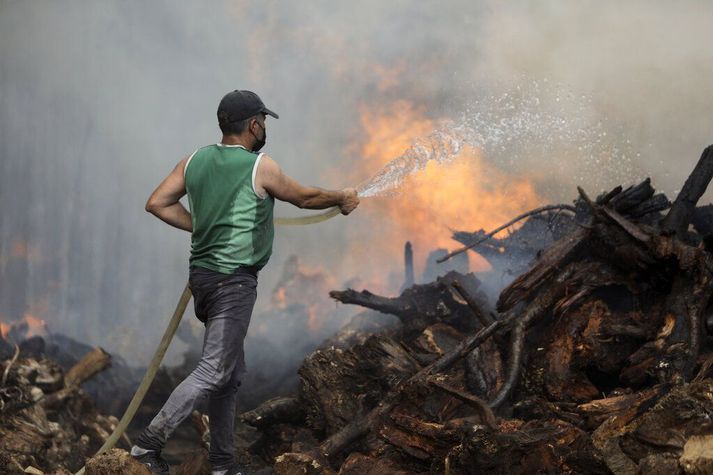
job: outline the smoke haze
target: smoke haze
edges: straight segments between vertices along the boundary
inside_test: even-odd
[[[358,5],[326,1],[300,2],[38,1],[0,0],[0,319],[15,320],[28,313],[47,319],[51,329],[121,354],[133,364],[146,362],[186,281],[189,234],[169,228],[142,210],[149,194],[178,161],[198,147],[219,140],[214,109],[224,93],[236,88],[255,90],[282,119],[268,121],[268,151],[298,181],[330,188],[349,186],[377,171],[360,169],[359,144],[364,133],[362,108],[386,111],[397,101],[409,101],[430,120],[452,119],[487,128],[521,115],[529,120],[522,129],[533,130],[547,120],[560,124],[533,135],[523,134],[484,151],[485,159],[502,172],[531,177],[543,201],[569,201],[582,183],[592,193],[647,176],[672,198],[712,137],[713,30],[709,27],[713,3],[705,1],[450,2],[362,1]],[[270,304],[270,293],[288,256],[297,254],[309,267],[326,269],[340,288],[347,280],[381,271],[388,282],[401,283],[400,254],[388,262],[370,260],[370,248],[390,225],[366,199],[362,211],[315,226],[278,229],[272,263],[262,272],[256,319]],[[474,230],[484,226],[478,223],[451,223],[453,228]],[[275,214],[300,214],[282,204]],[[423,231],[448,235],[448,228]]]

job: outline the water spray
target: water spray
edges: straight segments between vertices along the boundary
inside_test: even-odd
[[[365,198],[385,195],[395,190],[402,185],[405,179],[412,174],[423,169],[431,161],[435,161],[440,164],[448,163],[458,155],[466,142],[464,136],[462,128],[453,128],[449,130],[445,129],[436,131],[424,138],[417,140],[400,156],[390,161],[369,179],[359,184],[356,189],[359,198]],[[339,207],[333,207],[323,212],[306,216],[292,218],[278,217],[273,220],[275,225],[305,225],[314,224],[328,220],[340,214]]]

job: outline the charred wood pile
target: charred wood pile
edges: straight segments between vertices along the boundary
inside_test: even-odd
[[[31,329],[25,319],[6,325],[6,331],[0,334],[0,377],[7,370],[7,382],[0,387],[0,473],[21,473],[20,467],[33,467],[45,473],[62,473],[67,468],[73,473],[83,465],[86,458],[92,456],[113,430],[137,387],[145,368],[129,366],[120,356],[112,355],[67,336],[43,328],[38,332]],[[176,367],[161,367],[119,447],[129,448],[131,439],[150,422],[177,384],[194,368],[194,353],[186,353],[184,363]],[[196,427],[186,424],[178,429],[164,455],[171,463],[180,463],[189,452],[196,451]],[[103,470],[107,467],[128,464],[125,454],[120,451],[106,454],[92,465],[101,473],[119,473]],[[20,432],[6,438],[4,436],[16,430],[18,424],[34,427],[36,433],[27,437]],[[183,339],[199,348],[199,344],[192,341],[184,328]],[[53,383],[48,386],[45,381],[51,373]],[[34,405],[32,410],[16,412]],[[92,473],[88,465],[87,474]]]
[[[110,365],[110,356],[100,348],[94,348],[66,371],[55,361],[43,356],[31,356],[40,343],[37,338],[25,339],[21,345],[0,336],[0,352],[4,358],[0,363],[0,473],[45,473],[66,474],[73,473],[84,465],[86,459],[95,452],[114,429],[118,421],[115,417],[101,415],[91,400],[80,387]],[[121,442],[121,447],[129,447],[127,438]]]
[[[363,333],[346,328],[306,358],[299,371],[300,385],[296,396],[273,399],[242,415],[242,421],[258,430],[248,450],[255,464],[272,465],[276,474],[461,473],[616,473],[713,473],[713,393],[710,295],[713,291],[712,212],[696,205],[713,176],[713,147],[707,148],[673,204],[647,181],[625,189],[620,187],[593,198],[582,189],[573,205],[530,212],[521,233],[538,226],[556,226],[551,239],[522,274],[503,290],[492,309],[480,291],[478,279],[472,274],[450,273],[429,284],[411,286],[395,299],[349,289],[329,293],[335,299],[396,317],[400,323]],[[520,238],[517,231],[502,239],[488,233],[456,233],[456,239],[478,251],[508,253],[508,243]]]

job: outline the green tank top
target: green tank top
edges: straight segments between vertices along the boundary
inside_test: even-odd
[[[200,148],[188,160],[184,169],[185,182],[192,219],[193,230],[192,235],[190,265],[202,267],[226,274],[232,273],[240,266],[255,266],[261,269],[267,262],[271,254],[274,235],[273,217],[274,199],[270,194],[264,197],[258,196],[254,186],[255,173],[262,154],[250,152],[240,146],[229,146],[217,144]]]

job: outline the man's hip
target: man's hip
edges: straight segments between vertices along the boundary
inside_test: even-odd
[[[242,267],[231,274],[225,274],[201,267],[191,267],[189,275],[189,285],[193,294],[195,313],[197,318],[205,323],[212,318],[231,318],[244,321],[246,328],[249,322],[256,296],[257,282],[257,270],[253,268]]]

